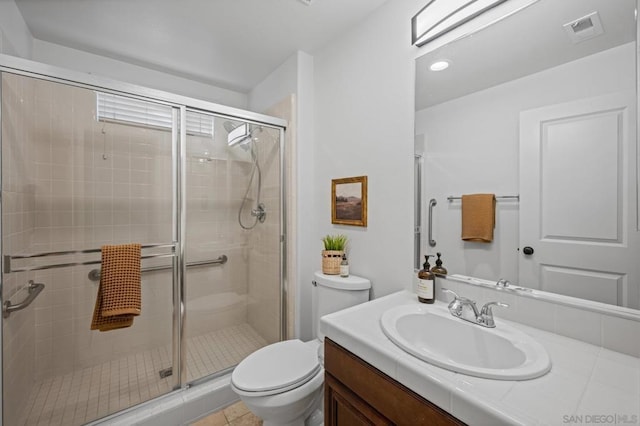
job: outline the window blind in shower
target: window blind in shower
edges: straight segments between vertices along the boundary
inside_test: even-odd
[[[143,100],[100,92],[96,92],[96,102],[97,120],[165,130],[170,130],[172,126],[172,110],[170,106],[148,102]],[[214,116],[188,111],[186,119],[187,134],[201,136],[213,137],[214,127]]]

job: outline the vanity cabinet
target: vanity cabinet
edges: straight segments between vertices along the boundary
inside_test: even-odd
[[[381,372],[328,338],[325,338],[325,426],[389,425],[464,425],[464,423],[388,376]]]

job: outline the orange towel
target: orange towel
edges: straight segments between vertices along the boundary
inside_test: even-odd
[[[495,226],[495,211],[496,199],[494,194],[473,194],[462,196],[462,240],[469,241],[488,243],[493,240],[493,233]]]
[[[141,244],[126,244],[124,245],[106,245],[102,247],[102,262],[99,286],[91,324],[91,330],[105,331],[132,326],[134,316],[140,315],[141,309],[141,288],[140,284],[141,278]]]

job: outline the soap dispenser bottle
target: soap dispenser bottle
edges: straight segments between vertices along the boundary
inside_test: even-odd
[[[345,254],[343,252],[342,260],[340,266],[340,277],[348,277],[349,275],[349,264]]]
[[[431,272],[436,275],[447,275],[447,269],[442,266],[441,254],[439,251],[437,254],[437,259],[435,262],[435,266],[431,268]]]
[[[418,281],[417,289],[418,299],[421,303],[433,304],[435,300],[435,276],[430,270],[429,257],[434,257],[431,255],[425,255],[425,262],[423,265],[423,269],[419,271],[418,276],[419,280]]]

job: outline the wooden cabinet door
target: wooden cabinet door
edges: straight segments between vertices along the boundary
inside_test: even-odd
[[[389,425],[410,426],[420,425],[439,426],[460,426],[464,423],[383,373],[328,338],[325,339],[325,426]]]
[[[380,425],[391,425],[392,423],[385,418],[365,402],[330,375],[325,375],[325,426],[357,426]]]

